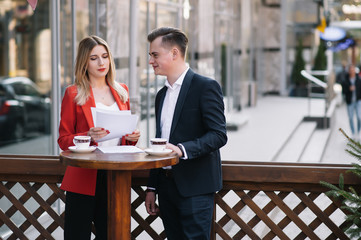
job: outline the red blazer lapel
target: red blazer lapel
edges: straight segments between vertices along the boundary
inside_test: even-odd
[[[110,86],[110,88],[111,92],[115,99],[120,110],[130,110],[129,101],[129,99],[125,104],[120,98],[120,97],[116,91]],[[121,84],[122,86],[123,87],[128,91],[126,87],[124,86],[126,85]]]
[[[81,106],[87,122],[89,127],[90,128],[94,127],[94,124],[91,111],[91,107],[96,107],[93,94],[92,89],[90,89],[91,95],[87,102],[85,104]]]

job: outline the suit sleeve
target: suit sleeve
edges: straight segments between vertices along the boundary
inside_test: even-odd
[[[87,132],[84,132],[76,133],[75,128],[76,130],[76,104],[74,101],[74,97],[72,96],[70,88],[67,88],[64,95],[62,102],[61,109],[61,118],[59,128],[59,136],[58,141],[59,147],[63,150],[67,150],[69,146],[70,146],[74,145],[73,140],[74,136],[79,135],[87,135]]]
[[[202,88],[200,104],[200,109],[202,117],[202,124],[205,129],[205,133],[201,136],[193,140],[180,143],[184,146],[187,153],[189,159],[197,158],[219,149],[226,144],[227,140],[226,129],[226,122],[224,112],[224,107],[223,96],[222,91],[219,85],[214,79],[210,81],[205,81],[207,82]]]

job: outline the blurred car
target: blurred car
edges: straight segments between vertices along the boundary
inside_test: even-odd
[[[0,77],[0,141],[17,140],[21,139],[27,136],[27,134],[37,132],[49,133],[50,125],[50,99],[46,96],[40,93],[36,84],[28,78],[24,77]]]

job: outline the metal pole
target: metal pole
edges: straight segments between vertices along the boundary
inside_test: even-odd
[[[72,83],[74,83],[74,73],[75,65],[74,67],[76,55],[76,44],[77,40],[76,27],[76,0],[72,0],[74,1],[71,1],[72,7],[71,5],[72,23],[72,75],[71,73],[72,79]]]
[[[147,99],[147,112],[146,127],[147,145],[148,148],[149,146],[150,133],[150,93],[149,95],[150,77],[149,75],[150,67],[147,61],[146,65],[147,67],[147,72],[146,76],[147,82],[147,95],[146,93]],[[147,2],[146,21],[146,29],[148,34],[150,31],[150,10],[149,12],[150,5],[149,7],[150,3],[148,2]],[[147,44],[146,60],[147,59],[149,58],[148,54],[150,49],[149,48],[149,44]]]
[[[129,51],[129,83],[130,101],[134,104],[133,106],[137,114],[139,111],[139,95],[137,90],[138,86],[137,81],[137,37],[138,15],[138,0],[133,0],[131,1],[130,2],[130,22]]]
[[[50,1],[50,8],[51,16],[50,20],[51,28],[51,42],[52,64],[52,86],[51,97],[52,101],[51,116],[51,138],[52,154],[57,155],[59,154],[59,148],[57,144],[58,134],[58,124],[60,121],[60,107],[61,97],[60,88],[61,90],[60,81],[60,59],[59,48],[60,50],[59,39],[60,35],[59,30],[59,26],[60,22],[59,17],[59,1]]]
[[[282,0],[281,3],[281,9],[280,38],[281,57],[280,72],[280,79],[281,77],[280,86],[280,91],[281,95],[287,95],[286,87],[287,79],[286,67],[287,61],[287,0]]]
[[[99,36],[99,0],[95,0],[95,7],[94,11],[95,15],[95,35]]]
[[[308,94],[308,116],[311,117],[311,95],[310,97],[311,91],[311,85],[312,83],[308,80],[307,86]]]

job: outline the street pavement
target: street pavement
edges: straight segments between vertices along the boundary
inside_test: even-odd
[[[302,121],[304,116],[312,115],[322,115],[324,111],[324,104],[322,99],[312,99],[310,104],[308,98],[295,98],[275,96],[266,96],[258,98],[256,106],[244,109],[239,112],[226,113],[227,121],[229,124],[238,126],[238,131],[228,131],[228,142],[221,150],[222,160],[241,161],[250,161],[267,162],[272,161],[275,156],[289,139],[293,132]],[[316,160],[316,162],[329,163],[350,163],[356,160],[345,151],[347,143],[346,139],[338,129],[342,128],[349,134],[350,131],[346,109],[346,104],[342,102],[336,106],[330,135],[326,145],[320,144],[319,148],[324,148],[324,153],[322,158]],[[289,163],[297,160],[289,159]]]

